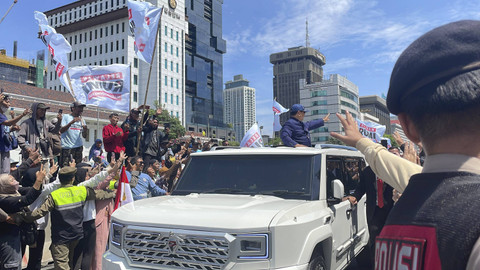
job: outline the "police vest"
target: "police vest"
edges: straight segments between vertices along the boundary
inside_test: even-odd
[[[87,189],[83,186],[69,186],[67,187],[63,187],[56,190],[51,193],[54,203],[54,208],[51,212],[52,228],[52,243],[65,243],[82,238],[83,236],[83,209],[87,196]]]
[[[463,172],[450,172],[446,173],[423,173],[412,176],[406,189],[401,198],[392,210],[380,235],[376,238],[375,269],[384,270],[408,269],[413,270],[419,269],[430,270],[456,270],[465,269],[471,252],[475,243],[480,235],[480,223],[477,218],[480,205],[478,198],[480,191],[480,175]]]

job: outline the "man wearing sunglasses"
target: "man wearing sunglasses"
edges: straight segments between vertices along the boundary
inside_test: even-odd
[[[131,170],[129,173],[127,170],[127,177],[129,181],[130,185],[132,189],[133,199],[138,200],[157,196],[166,195],[167,193],[166,191],[157,186],[150,176],[142,172],[144,168],[145,164],[142,158],[138,156],[130,158]]]
[[[322,119],[313,120],[305,123],[303,121],[305,114],[309,110],[305,110],[304,106],[300,104],[293,104],[290,110],[290,114],[291,118],[285,122],[280,132],[280,136],[284,145],[292,147],[311,147],[311,141],[309,131],[320,127],[324,126],[324,123],[329,121],[329,114]]]

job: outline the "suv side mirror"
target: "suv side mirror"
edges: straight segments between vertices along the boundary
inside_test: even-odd
[[[344,196],[344,186],[342,182],[340,180],[336,179],[331,182],[331,183],[333,191],[333,196],[335,199],[339,199],[341,200]]]

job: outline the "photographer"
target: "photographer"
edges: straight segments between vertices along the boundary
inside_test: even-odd
[[[31,151],[39,150],[42,159],[51,158],[53,157],[53,149],[52,151],[53,144],[49,135],[49,133],[58,133],[60,129],[60,124],[62,117],[62,113],[57,115],[58,120],[55,126],[50,121],[46,119],[46,111],[50,108],[43,103],[33,103],[31,107],[32,112],[32,116],[21,124],[18,136],[18,142],[22,152],[22,159],[26,161]]]
[[[1,93],[0,96],[0,157],[0,173],[10,173],[10,150],[12,150],[12,142],[10,136],[6,130],[11,131],[15,130],[6,129],[8,128],[6,127],[15,126],[18,121],[23,117],[30,113],[30,109],[25,109],[23,113],[17,117],[9,120],[8,119],[5,114],[10,106],[10,100],[8,95]]]

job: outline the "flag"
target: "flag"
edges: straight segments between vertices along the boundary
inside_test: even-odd
[[[61,77],[68,68],[68,59],[67,54],[72,51],[71,45],[69,43],[62,34],[58,34],[55,29],[50,26],[46,17],[43,13],[34,10],[34,16],[38,23],[41,30],[40,38],[47,47],[52,57],[58,77]]]
[[[125,166],[123,166],[122,169],[117,189],[115,203],[114,207],[114,211],[118,208],[125,205],[129,204],[132,209],[134,209],[133,198],[133,197],[129,183],[126,173]]]
[[[240,144],[241,147],[252,147],[254,148],[259,147],[263,147],[263,141],[261,135],[260,128],[259,130],[258,124],[254,124],[247,132],[242,140]]]
[[[280,114],[276,114],[275,112],[274,117],[274,124],[273,131],[275,132],[280,131],[282,127],[280,121]]]
[[[162,13],[162,8],[159,8],[147,2],[143,2],[128,0],[128,14],[130,30],[135,39],[134,46],[135,52],[140,59],[148,63],[152,61],[153,54],[159,21]]]
[[[98,106],[104,108],[129,112],[130,96],[130,66],[122,64],[114,64],[106,66],[79,66],[70,68],[69,73],[73,92],[67,82],[66,74],[61,79],[62,82],[77,100],[83,104]]]
[[[275,114],[281,114],[288,111],[289,109],[284,108],[284,107],[275,100],[273,100],[273,106],[272,108]]]
[[[372,122],[366,121],[362,121],[358,119],[356,119],[359,130],[361,134],[365,137],[370,139],[376,143],[380,143],[386,129],[386,126],[382,125]]]

